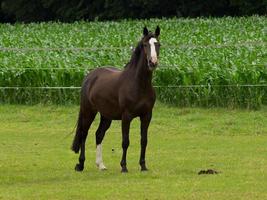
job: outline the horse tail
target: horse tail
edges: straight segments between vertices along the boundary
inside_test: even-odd
[[[81,129],[82,131],[82,119],[81,112],[80,110],[77,123],[76,132],[75,136],[74,137],[71,149],[76,153],[78,153],[82,142],[82,139],[83,135]]]
[[[76,129],[76,133],[74,137],[71,149],[76,153],[78,153],[80,149],[82,142],[86,139],[88,128],[85,135],[85,129],[84,131],[85,126],[84,122],[85,124],[84,118],[87,118],[88,115],[90,119],[90,106],[88,102],[87,95],[87,93],[96,80],[96,78],[95,78],[91,81],[89,74],[88,74],[84,80],[82,86],[81,90],[80,105],[80,109],[78,117]],[[90,80],[90,85],[89,83]],[[89,126],[90,128],[90,123]]]

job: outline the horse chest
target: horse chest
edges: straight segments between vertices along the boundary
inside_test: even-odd
[[[144,99],[139,100],[136,105],[135,108],[135,112],[136,110],[139,114],[140,113],[146,112],[152,110],[154,103],[154,102],[147,98],[142,98]]]
[[[139,116],[147,112],[150,112],[152,109],[154,105],[155,100],[155,96],[154,93],[148,95],[144,95],[136,94],[132,93],[130,98],[125,102],[125,104],[127,108],[132,114],[134,116]]]

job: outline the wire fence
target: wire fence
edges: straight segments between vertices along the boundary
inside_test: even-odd
[[[107,47],[57,47],[0,47],[0,51],[89,51],[110,50],[127,50],[127,49],[131,50],[133,49],[135,45],[130,45],[132,46],[124,47],[126,46],[120,47],[113,46]],[[241,47],[249,47],[253,46],[255,47],[262,46],[266,46],[267,42],[261,41],[244,41],[246,42],[233,44],[233,43],[212,44],[201,45],[195,44],[183,44],[167,45],[163,45],[160,47],[165,48],[190,49],[201,49],[206,48],[204,49],[211,48],[217,48],[236,47],[234,48]]]
[[[182,106],[180,107],[189,106],[212,107],[246,108],[249,109],[258,109],[263,105],[267,105],[267,85],[237,85],[183,85],[179,86],[175,85],[156,85],[155,88],[158,100],[164,103],[172,104],[176,106]],[[63,87],[53,86],[55,87],[43,86],[38,87],[30,86],[26,87],[20,86],[11,86],[9,87],[0,87],[0,104],[4,103],[33,105],[34,104],[60,104],[64,105],[73,104],[79,104],[80,98],[80,91],[81,87]]]
[[[58,67],[46,67],[42,68],[34,67],[4,67],[0,68],[0,71],[13,70],[86,70],[88,71],[93,70],[100,67],[104,67],[102,66],[97,66],[93,67],[88,67],[90,68],[82,67],[64,67],[66,68]],[[164,64],[160,64],[158,70],[163,70],[168,69],[179,68],[180,66],[181,65]],[[267,67],[267,63],[257,63],[253,64],[246,64],[246,66],[262,66]]]
[[[111,50],[121,50],[134,49],[134,46],[126,47],[114,47],[110,46],[112,47],[34,47],[30,48],[26,47],[0,47],[0,51],[24,52],[33,51],[88,51]],[[208,48],[215,48],[238,47],[248,47],[255,46],[253,47],[262,46],[267,46],[267,42],[261,41],[244,41],[246,42],[233,44],[233,43],[211,44],[204,45],[190,44],[163,45],[162,47],[165,48],[171,48],[184,49],[191,48],[195,49]],[[1,66],[0,71],[7,70],[92,70],[101,66],[96,66],[91,68],[79,67],[68,67],[64,68],[60,67],[47,67],[43,68],[31,67],[21,67],[23,68],[15,67],[2,67]],[[158,67],[166,69],[170,68],[176,68],[180,65],[162,64]],[[248,66],[263,66],[267,67],[267,63],[257,63],[253,64],[245,64]]]
[[[157,88],[199,88],[220,87],[267,87],[267,84],[240,84],[222,85],[206,85],[202,84],[204,85],[156,85],[152,87]],[[73,86],[8,86],[4,87],[0,87],[0,89],[15,89],[13,90],[22,89],[47,89],[51,90],[64,89],[68,89],[72,90],[81,89],[81,87]]]

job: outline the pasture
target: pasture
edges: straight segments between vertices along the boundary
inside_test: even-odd
[[[74,168],[78,155],[73,153],[70,149],[73,135],[68,135],[75,125],[78,111],[78,106],[37,105],[33,106],[13,105],[0,105],[0,199],[105,199],[228,199],[266,199],[267,175],[267,148],[266,144],[267,136],[267,111],[266,106],[257,111],[217,109],[183,108],[171,107],[157,102],[149,131],[147,155],[148,172],[141,172],[138,164],[140,147],[139,119],[134,120],[131,127],[130,136],[130,146],[128,152],[128,174],[121,174],[119,164],[121,157],[121,130],[119,121],[114,121],[103,142],[103,157],[108,171],[99,171],[95,165],[95,141],[94,134],[98,124],[99,116],[92,126],[87,142],[85,169],[82,173],[75,172]],[[198,171],[211,168],[221,172],[215,175],[197,175]]]
[[[55,22],[22,24],[0,24],[0,199],[119,199],[267,199],[267,145],[267,98],[266,35],[267,17],[261,16],[235,18],[227,17],[219,18],[128,20],[113,22],[76,22],[71,24]],[[121,146],[121,127],[119,121],[114,121],[103,142],[103,158],[108,171],[99,171],[95,165],[95,134],[99,121],[99,115],[92,125],[87,139],[85,169],[80,173],[73,170],[79,156],[70,150],[73,137],[70,133],[76,123],[78,112],[79,92],[83,77],[92,69],[104,65],[113,65],[122,69],[129,60],[132,52],[131,47],[136,45],[141,36],[144,24],[152,30],[159,24],[161,28],[161,46],[159,66],[153,76],[153,85],[156,86],[157,100],[148,134],[148,145],[146,157],[148,172],[140,172],[139,162],[140,146],[140,129],[139,120],[135,119],[131,125],[127,163],[129,174],[120,174]],[[221,173],[210,175],[198,175],[199,170],[214,169]]]

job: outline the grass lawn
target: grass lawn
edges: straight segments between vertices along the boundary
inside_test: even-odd
[[[85,170],[81,173],[74,172],[74,168],[79,156],[70,151],[70,147],[73,136],[68,134],[72,131],[77,119],[78,106],[34,106],[0,105],[0,199],[35,199],[91,199],[198,199],[267,199],[267,107],[263,107],[260,111],[232,110],[222,109],[177,108],[168,106],[158,103],[155,108],[152,122],[149,131],[149,137],[147,153],[147,160],[148,172],[141,173],[138,165],[140,148],[139,123],[137,119],[133,121],[130,134],[130,146],[128,152],[128,174],[120,174],[121,144],[120,121],[114,121],[103,142],[103,157],[108,170],[103,172],[98,171],[95,165],[95,140],[93,136],[98,124],[99,119],[92,125],[87,142]],[[197,175],[198,171],[210,168],[217,170],[222,173],[214,175]]]

